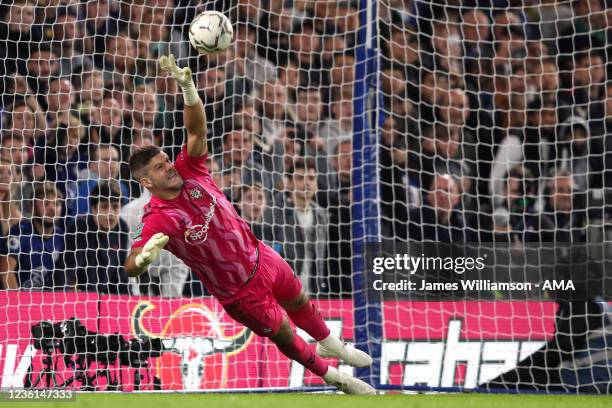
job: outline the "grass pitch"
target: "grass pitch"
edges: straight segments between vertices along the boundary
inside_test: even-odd
[[[73,408],[77,407],[146,408],[162,407],[191,408],[211,408],[215,407],[232,408],[354,408],[365,407],[388,408],[470,408],[474,407],[503,408],[509,407],[530,408],[540,407],[545,408],[612,407],[612,398],[608,396],[573,396],[464,394],[395,395],[388,395],[361,397],[338,395],[292,393],[290,394],[119,394],[77,394],[76,402],[64,403],[45,403],[44,406]]]

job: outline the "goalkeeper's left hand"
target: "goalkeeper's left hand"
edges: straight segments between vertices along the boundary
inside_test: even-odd
[[[182,88],[186,88],[193,84],[192,73],[191,69],[188,67],[181,68],[177,66],[175,58],[173,54],[167,55],[169,56],[164,55],[159,58],[159,64],[161,69],[169,73],[177,82]]]
[[[159,255],[161,251],[167,243],[170,237],[160,232],[153,235],[145,244],[141,253],[135,257],[135,263],[138,268],[142,270],[147,268]]]

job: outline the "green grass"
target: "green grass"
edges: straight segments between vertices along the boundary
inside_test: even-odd
[[[211,408],[215,407],[240,408],[352,408],[366,407],[387,408],[467,408],[476,407],[499,408],[511,407],[528,408],[540,407],[547,408],[612,407],[612,398],[608,396],[572,396],[520,395],[449,394],[409,395],[390,395],[366,397],[359,397],[340,395],[330,395],[293,393],[288,394],[136,394],[97,394],[77,395],[75,403],[55,403],[35,404],[42,407],[62,407],[73,408],[77,407],[146,408],[162,407],[167,408]],[[25,406],[17,403],[16,407]]]

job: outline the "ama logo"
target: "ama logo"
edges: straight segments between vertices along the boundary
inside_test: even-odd
[[[252,331],[246,328],[233,335],[227,335],[225,330],[227,325],[220,321],[215,313],[202,304],[195,303],[184,305],[174,311],[163,327],[161,333],[157,334],[147,331],[143,323],[148,319],[144,316],[157,307],[148,301],[138,302],[132,313],[132,330],[135,336],[145,335],[163,339],[164,351],[156,363],[156,371],[164,389],[198,390],[203,389],[220,389],[226,387],[228,364],[228,357],[241,352],[247,347],[253,337]]]

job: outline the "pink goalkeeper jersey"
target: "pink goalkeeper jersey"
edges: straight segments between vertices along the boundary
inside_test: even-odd
[[[135,235],[133,248],[142,247],[155,233],[162,232],[171,238],[165,248],[178,257],[195,272],[211,293],[220,300],[228,300],[240,289],[253,273],[257,263],[257,256],[258,241],[247,224],[238,214],[211,177],[205,165],[205,157],[189,157],[185,145],[174,164],[177,171],[185,181],[180,195],[173,200],[165,200],[155,197],[145,206],[141,224]]]

